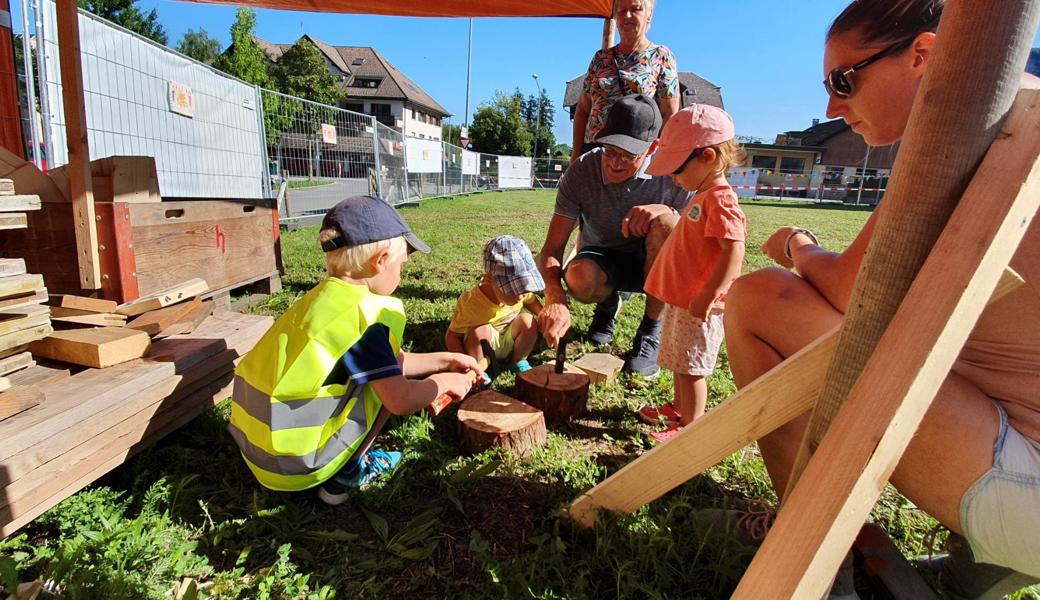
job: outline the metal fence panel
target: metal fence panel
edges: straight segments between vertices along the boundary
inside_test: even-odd
[[[163,196],[225,198],[260,198],[270,195],[267,179],[257,175],[265,166],[256,88],[83,11],[79,13],[85,109],[91,160],[112,155],[142,155],[154,157]],[[68,163],[56,30],[56,10],[52,0],[41,2],[45,25],[43,89],[47,96],[50,113],[46,119],[51,145],[47,148],[50,167]]]

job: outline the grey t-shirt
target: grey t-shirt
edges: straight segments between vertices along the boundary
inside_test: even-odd
[[[616,184],[606,182],[602,172],[602,148],[597,148],[581,156],[567,171],[560,181],[554,212],[567,218],[579,220],[584,245],[632,251],[644,241],[640,238],[624,238],[621,233],[621,225],[624,217],[632,207],[650,204],[664,204],[681,213],[692,195],[674,184],[670,177],[651,177],[644,172],[651,159],[646,160],[634,177],[622,183]]]

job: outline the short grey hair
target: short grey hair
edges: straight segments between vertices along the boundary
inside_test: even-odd
[[[640,0],[644,7],[648,12],[651,19],[654,12],[656,0]],[[614,17],[616,17],[620,0],[614,0],[613,5],[613,9],[612,13]]]

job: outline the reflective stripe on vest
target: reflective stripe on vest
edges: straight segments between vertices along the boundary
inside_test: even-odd
[[[355,452],[371,428],[382,404],[371,386],[353,381],[324,386],[325,381],[344,353],[359,340],[368,327],[380,324],[389,328],[392,349],[398,353],[404,325],[403,309],[399,300],[373,294],[363,287],[349,284],[337,279],[328,279],[303,297],[278,320],[236,369],[232,411],[229,429],[250,468],[261,483],[272,489],[292,491],[314,486],[334,475]]]

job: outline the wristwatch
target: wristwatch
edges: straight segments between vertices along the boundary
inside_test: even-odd
[[[799,227],[794,227],[788,235],[784,244],[784,255],[789,259],[793,260],[791,252],[791,242],[794,237],[799,234],[805,234],[815,245],[819,245],[819,242],[816,236],[810,230]]]

